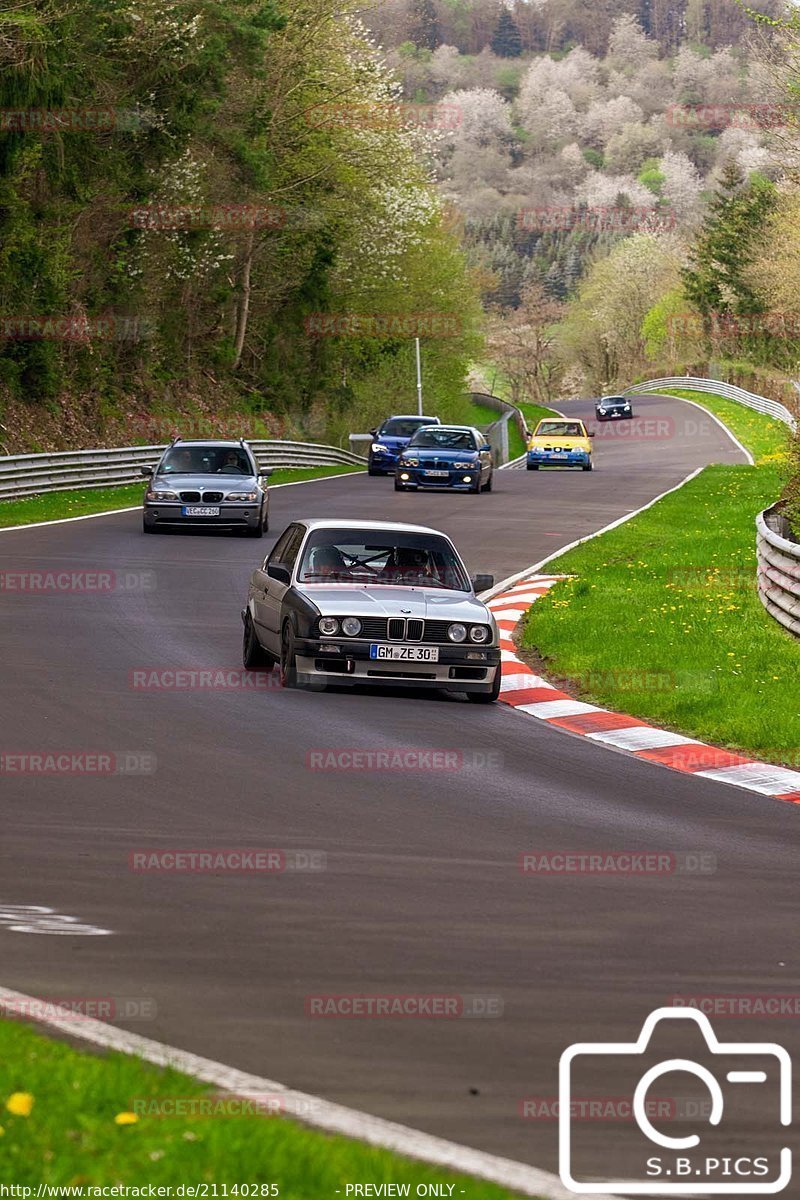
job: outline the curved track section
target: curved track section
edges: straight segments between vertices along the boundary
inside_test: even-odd
[[[270,539],[258,544],[210,535],[142,538],[136,513],[0,536],[0,566],[5,571],[109,571],[128,583],[106,594],[2,594],[2,751],[133,750],[156,756],[152,775],[3,776],[1,903],[43,905],[113,932],[112,937],[34,936],[0,926],[3,985],[40,997],[147,997],[158,1009],[150,1020],[117,1020],[145,1035],[468,1145],[554,1170],[557,1123],[522,1119],[523,1098],[556,1096],[558,1056],[574,1040],[630,1040],[650,1010],[676,993],[789,992],[795,986],[797,815],[789,808],[614,754],[496,706],[488,710],[449,698],[341,691],[141,690],[130,686],[134,670],[238,667],[242,601],[249,570],[287,521],[296,515],[395,518],[433,524],[452,534],[471,568],[505,576],[639,507],[706,462],[742,460],[719,426],[676,399],[649,397],[636,400],[637,412],[651,423],[636,439],[621,431],[597,436],[595,473],[502,472],[489,496],[395,495],[388,481],[353,475],[273,492]],[[530,877],[519,872],[520,854],[532,850],[713,852],[717,869],[708,875]],[[259,847],[325,852],[326,871],[137,874],[128,864],[136,849]],[[353,994],[454,996],[496,1015],[445,1019],[313,1017],[309,997]],[[313,770],[312,750],[450,750],[447,770]],[[743,1029],[755,1041],[765,1028],[750,1020]],[[587,1133],[601,1144],[609,1129],[601,1123]],[[575,402],[566,409],[589,417],[593,406]]]

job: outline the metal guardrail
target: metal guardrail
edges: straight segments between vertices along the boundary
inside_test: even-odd
[[[779,503],[759,514],[756,520],[757,533],[758,592],[762,603],[770,615],[795,636],[800,637],[800,543],[788,539],[789,527],[786,519],[781,513]]]
[[[797,426],[797,419],[785,405],[720,380],[695,377],[685,376],[681,377],[670,377],[647,381],[624,388],[622,394],[636,394],[650,392],[656,392],[665,387],[680,388],[720,395],[782,422],[794,430]]]
[[[47,492],[114,486],[143,481],[140,466],[154,466],[166,448],[165,444],[157,445],[61,452],[0,457],[0,499],[15,499]],[[272,469],[336,465],[366,465],[364,457],[334,446],[279,440],[248,440],[248,444],[253,451],[259,467]]]

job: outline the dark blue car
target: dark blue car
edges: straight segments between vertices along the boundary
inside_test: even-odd
[[[371,430],[374,440],[371,445],[368,460],[368,475],[394,474],[398,458],[418,429],[427,426],[439,424],[439,418],[414,415],[397,415],[389,418],[376,430]]]
[[[395,490],[444,489],[472,492],[491,491],[493,478],[493,460],[490,446],[483,434],[474,427],[437,425],[422,428],[414,436],[399,458],[395,476]]]

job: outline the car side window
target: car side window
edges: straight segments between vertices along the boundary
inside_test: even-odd
[[[298,527],[295,525],[291,525],[285,530],[276,543],[271,552],[267,557],[266,562],[285,563],[285,551],[296,532]]]
[[[296,526],[292,536],[284,550],[282,561],[290,570],[293,569],[302,543],[306,532],[302,526]]]

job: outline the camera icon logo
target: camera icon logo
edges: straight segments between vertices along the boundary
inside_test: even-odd
[[[743,1143],[754,1123],[758,1128],[757,1140],[764,1141],[763,1127],[774,1112],[775,1123],[785,1127],[791,1125],[791,1059],[786,1049],[774,1043],[720,1043],[706,1015],[694,1009],[663,1007],[648,1015],[637,1041],[629,1043],[576,1043],[563,1052],[559,1066],[559,1164],[561,1181],[576,1194],[663,1195],[742,1195],[777,1194],[789,1184],[792,1172],[791,1148],[747,1147]],[[615,1140],[606,1126],[601,1142],[596,1138],[593,1146],[581,1146],[581,1135],[587,1128],[576,1123],[575,1110],[580,1108],[576,1083],[585,1075],[592,1079],[629,1078],[632,1103],[626,1106],[633,1118]],[[651,1044],[655,1034],[672,1038],[676,1032],[703,1043],[697,1058],[667,1056],[647,1067],[655,1052]],[[650,1090],[658,1083],[661,1095],[670,1090],[663,1078],[682,1078],[689,1088],[702,1093],[704,1101],[654,1100]],[[702,1118],[707,1124],[701,1132],[675,1136],[663,1131],[665,1112],[668,1119]],[[620,1152],[619,1164],[600,1181],[595,1157],[599,1143],[607,1153]]]

